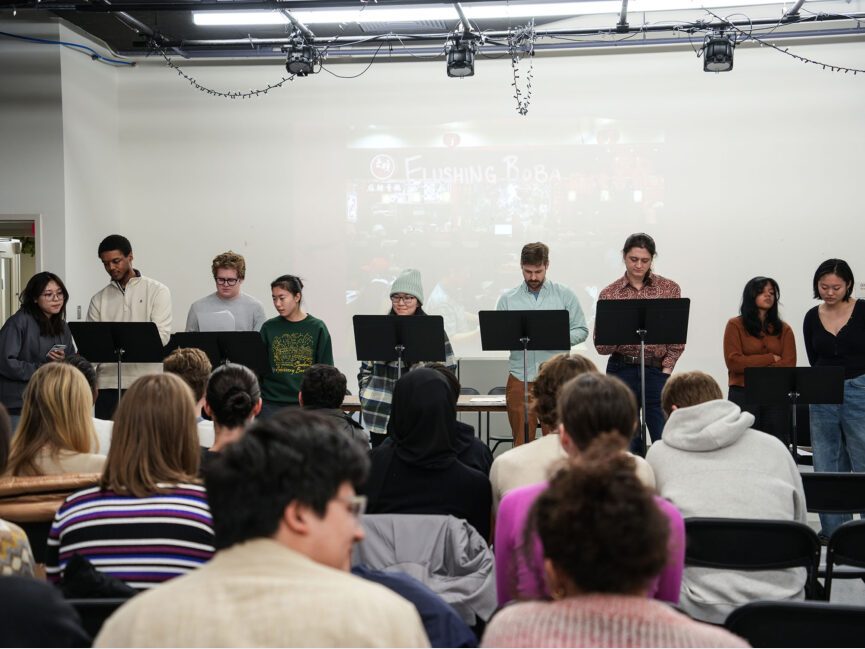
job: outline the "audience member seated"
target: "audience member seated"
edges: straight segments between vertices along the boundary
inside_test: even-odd
[[[351,567],[352,574],[372,582],[380,584],[412,603],[420,616],[431,647],[478,647],[478,639],[453,608],[431,589],[415,578],[403,572],[390,572],[382,570],[375,570],[362,565]]]
[[[240,364],[225,363],[213,371],[207,384],[204,409],[213,422],[214,432],[214,443],[209,447],[201,446],[202,466],[220,452],[229,444],[238,440],[244,433],[246,426],[259,414],[262,404],[261,393],[258,381],[254,373],[248,368]]]
[[[84,376],[72,366],[61,363],[51,363],[42,366],[34,373],[24,391],[22,411],[17,430],[13,438],[6,475],[15,476],[33,476],[101,472],[106,456],[94,454],[97,442],[92,421],[92,394]]]
[[[209,560],[215,550],[212,523],[204,487],[196,483],[200,454],[198,445],[192,392],[179,377],[167,373],[142,376],[127,390],[115,413],[113,437],[100,485],[69,496],[57,512],[49,534],[46,569],[49,580],[57,583],[71,557],[77,553],[87,559],[98,569],[141,590],[186,573]]]
[[[78,369],[84,376],[91,390],[94,406],[98,397],[98,380],[95,367],[86,359],[77,353],[64,357],[64,362]],[[113,429],[113,421],[93,417],[93,423],[98,442],[97,448],[97,452],[102,455],[106,455],[110,447],[111,433]]]
[[[457,419],[455,419],[455,451],[460,462],[489,476],[490,471],[493,461],[493,455],[488,446],[475,436],[475,432],[473,427]],[[455,373],[442,363],[432,363],[426,366],[440,373],[448,382],[452,390],[455,406],[460,395],[461,385]]]
[[[332,419],[337,428],[349,437],[362,443],[368,448],[370,443],[369,434],[364,428],[341,409],[346,393],[347,381],[345,375],[332,365],[320,364],[314,364],[304,371],[298,396],[300,405],[308,410]]]
[[[721,389],[712,377],[702,372],[687,372],[671,376],[662,393],[662,408],[668,418],[661,441],[652,445],[646,458],[654,469],[659,493],[677,506],[685,517],[716,517],[806,521],[806,507],[801,477],[789,452],[781,441],[751,428],[755,417],[722,397]],[[687,568],[684,575],[680,601],[682,609],[693,617],[720,624],[734,608],[755,600],[802,599],[806,577],[804,568],[775,571],[736,572],[701,568]]]
[[[637,424],[637,404],[632,392],[620,379],[595,372],[588,372],[568,381],[561,389],[558,404],[560,427],[560,443],[568,457],[577,458],[585,454],[602,439],[607,440],[603,448],[614,454],[625,455],[639,482],[646,487],[646,481],[637,470],[637,458],[626,451]],[[505,494],[500,506],[496,523],[495,538],[497,591],[500,606],[513,599],[534,599],[550,595],[544,579],[541,559],[543,551],[539,541],[527,533],[527,522],[532,505],[547,486],[546,481],[516,489]],[[668,522],[669,542],[667,562],[647,587],[649,597],[676,604],[678,600],[684,559],[684,522],[678,510],[663,498],[655,497],[655,505]],[[591,526],[582,530],[581,534],[590,536],[595,532]]]
[[[363,449],[336,430],[329,419],[297,409],[289,409],[255,422],[241,439],[230,445],[208,465],[205,480],[214,518],[218,552],[211,562],[192,573],[131,599],[108,620],[96,640],[96,647],[214,647],[308,646],[403,647],[429,646],[419,616],[411,604],[385,588],[348,574],[351,547],[364,536],[358,521],[364,499],[355,495],[355,487],[364,481],[369,464]]]
[[[553,357],[541,364],[539,373],[531,388],[531,406],[541,423],[550,433],[525,445],[519,446],[505,452],[494,460],[490,474],[493,497],[493,513],[495,514],[503,496],[514,488],[539,483],[548,477],[556,465],[568,457],[562,445],[559,429],[561,424],[558,414],[558,397],[563,385],[571,379],[585,373],[598,371],[592,361],[578,354],[562,353]],[[654,480],[650,467],[643,459],[635,456],[638,476],[647,487],[654,487]]]
[[[452,391],[444,377],[433,369],[419,368],[404,375],[395,385],[387,429],[389,438],[371,452],[371,471],[365,490],[368,496],[370,513],[398,513],[451,515],[468,521],[485,539],[489,539],[491,493],[488,479],[484,474],[459,462],[456,455],[455,431],[456,409]]]
[[[80,617],[73,607],[65,600],[57,589],[41,580],[19,576],[2,576],[0,583],[0,645],[7,647],[91,647],[91,640],[82,627]]]
[[[692,620],[667,605],[647,597],[660,572],[669,561],[670,521],[657,506],[657,501],[635,475],[633,459],[620,451],[627,443],[619,432],[600,438],[594,447],[552,478],[548,488],[536,499],[530,515],[529,532],[540,537],[552,601],[520,602],[502,609],[489,623],[481,644],[485,647],[748,647],[746,642],[724,630]]]
[[[195,413],[200,445],[208,448],[212,446],[214,442],[215,434],[213,422],[203,418],[201,414],[205,399],[205,393],[212,368],[209,358],[202,350],[195,348],[177,348],[163,360],[163,371],[177,375],[189,386],[192,391],[195,402]]]
[[[30,577],[34,576],[33,554],[26,534],[21,528],[14,524],[0,519],[0,576],[20,575]],[[0,476],[4,472],[8,458],[9,442],[11,431],[11,422],[4,406],[0,405]]]

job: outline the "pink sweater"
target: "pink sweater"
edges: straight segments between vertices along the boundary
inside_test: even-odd
[[[508,606],[493,617],[486,629],[481,646],[486,647],[749,647],[745,641],[723,629],[695,621],[660,602],[641,597],[595,594],[548,602],[524,602]]]
[[[523,534],[531,507],[536,499],[547,487],[547,481],[511,490],[505,495],[500,505],[496,522],[494,550],[495,554],[498,603],[502,606],[512,600],[538,599],[548,595],[543,573],[543,549],[539,539],[535,540],[530,561],[526,561],[523,545]],[[655,599],[678,604],[683,568],[685,544],[684,535],[684,524],[681,514],[670,502],[655,496],[655,501],[668,519],[670,530],[668,563],[650,588],[649,595]]]

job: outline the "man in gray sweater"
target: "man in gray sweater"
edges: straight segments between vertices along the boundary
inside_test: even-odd
[[[671,376],[662,393],[662,407],[668,419],[661,440],[652,445],[646,457],[653,470],[659,494],[673,503],[685,517],[712,517],[806,521],[806,507],[801,477],[789,452],[777,438],[752,428],[754,417],[722,397],[721,389],[711,376],[701,372],[687,372]],[[680,607],[691,616],[708,622],[722,623],[733,609],[750,601],[800,599],[804,598],[805,570],[801,568],[773,571],[741,572],[687,567],[683,575]]]
[[[189,309],[186,327],[186,331],[259,331],[267,318],[262,303],[253,297],[240,291],[245,277],[246,267],[244,257],[231,250],[216,256],[212,262],[212,272],[216,287],[216,291],[194,302]]]

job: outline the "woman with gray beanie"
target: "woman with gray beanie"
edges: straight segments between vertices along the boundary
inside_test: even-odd
[[[358,375],[358,379],[364,424],[369,431],[372,445],[376,447],[387,437],[386,432],[390,414],[393,391],[398,375],[398,361],[362,361]],[[422,308],[424,295],[420,271],[416,269],[404,269],[394,281],[390,289],[391,308],[388,315],[405,316],[427,316]],[[445,366],[456,372],[456,360],[446,332],[444,336],[445,356]],[[416,363],[407,367],[403,366],[404,373],[425,364]]]

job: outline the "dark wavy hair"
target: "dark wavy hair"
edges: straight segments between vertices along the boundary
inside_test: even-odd
[[[748,281],[744,288],[740,310],[740,314],[744,327],[749,335],[756,337],[767,335],[781,336],[782,324],[779,314],[780,288],[773,278],[758,276]],[[775,293],[775,299],[773,305],[766,314],[765,320],[761,321],[756,303],[756,297],[761,294],[767,284],[771,285]]]
[[[576,376],[589,372],[598,372],[597,368],[593,362],[580,354],[566,352],[557,355],[542,363],[540,370],[530,390],[531,398],[533,406],[541,423],[551,428],[559,424],[558,401],[564,384]]]
[[[70,295],[60,277],[53,273],[44,270],[32,276],[19,297],[20,309],[34,318],[39,325],[41,336],[58,336],[64,333],[66,310]],[[51,281],[55,282],[59,287],[64,297],[63,306],[58,313],[48,318],[38,306],[37,300]]]

